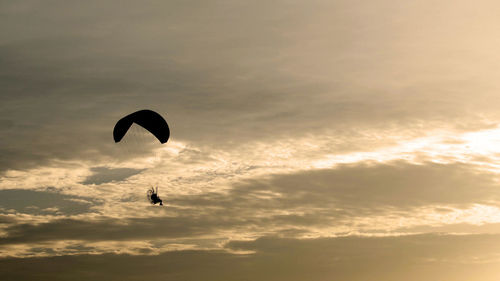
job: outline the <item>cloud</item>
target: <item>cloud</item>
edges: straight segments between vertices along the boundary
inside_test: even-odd
[[[142,280],[146,275],[153,280],[198,280],[202,279],[219,280],[328,280],[332,278],[344,280],[367,280],[376,277],[386,281],[431,279],[463,281],[468,280],[494,281],[499,263],[498,249],[499,235],[465,235],[461,236],[428,234],[427,235],[370,238],[352,237],[298,240],[269,237],[261,238],[254,241],[233,241],[227,244],[227,249],[253,251],[253,254],[233,254],[223,251],[198,251],[188,250],[169,252],[154,256],[105,254],[40,258],[16,259],[0,259],[0,277],[5,280],[19,279],[26,280],[38,280],[42,278],[54,280],[63,280],[69,278],[73,280]]]
[[[317,135],[335,136],[347,147],[372,129],[390,130],[394,133],[419,135],[431,129],[473,130],[494,124],[497,116],[497,101],[491,98],[496,89],[490,81],[497,74],[483,69],[494,69],[493,60],[477,60],[477,56],[488,55],[495,45],[490,36],[479,36],[466,25],[460,29],[491,48],[472,47],[464,54],[460,46],[470,41],[456,33],[444,32],[467,7],[464,3],[444,17],[447,21],[435,16],[417,26],[409,20],[416,14],[430,16],[422,4],[415,7],[401,7],[390,2],[370,7],[381,14],[373,14],[344,1],[328,3],[319,1],[306,5],[282,0],[273,5],[259,1],[249,5],[232,1],[223,1],[212,4],[152,1],[143,6],[130,1],[124,6],[93,2],[75,7],[59,1],[54,9],[30,0],[22,5],[3,3],[2,33],[6,34],[0,47],[0,84],[3,90],[0,120],[14,120],[16,129],[10,129],[2,137],[0,170],[26,169],[58,159],[92,161],[134,157],[122,155],[113,148],[110,133],[115,121],[136,109],[150,108],[165,114],[172,127],[172,138],[200,146],[228,148],[254,140],[267,141]],[[485,21],[486,15],[479,21],[460,17],[483,31],[495,25]],[[439,39],[446,33],[451,43],[445,44]]]
[[[222,220],[214,219],[210,220],[205,217],[199,218],[192,218],[180,216],[171,218],[166,217],[160,218],[138,219],[120,219],[103,217],[91,220],[61,219],[56,219],[49,222],[40,224],[18,223],[5,229],[8,236],[0,239],[0,244],[19,244],[45,241],[66,240],[103,241],[109,240],[116,241],[139,239],[166,238],[180,238],[195,237],[201,235],[212,233],[218,227],[223,227],[224,223]]]
[[[0,130],[7,130],[12,128],[13,126],[14,128],[14,122],[11,120],[6,119],[2,119],[1,121],[0,119]]]
[[[0,190],[0,208],[5,210],[14,211],[18,213],[27,214],[56,213],[71,215],[81,214],[90,212],[90,209],[101,204],[98,199],[87,197],[73,196],[52,192],[35,191],[29,190],[9,189],[11,190]]]
[[[79,4],[55,1],[50,5],[31,1],[0,2],[0,87],[3,95],[0,105],[0,188],[0,205],[0,252],[24,257],[90,254],[81,256],[0,261],[0,279],[41,279],[143,280],[145,276],[161,280],[332,280],[379,280],[491,280],[498,270],[497,235],[468,236],[434,235],[393,237],[404,233],[426,231],[497,232],[499,205],[496,130],[467,134],[473,131],[496,128],[499,119],[498,104],[498,40],[493,37],[498,25],[497,2],[444,1],[437,4],[428,0],[402,4],[393,0],[361,3],[349,1],[225,1],[89,1]],[[112,141],[111,131],[115,122],[127,113],[149,107],[165,116],[172,130],[172,141],[157,151],[142,145],[125,152]],[[146,205],[143,188],[159,181],[165,209]],[[160,160],[148,162],[147,154],[159,152]],[[351,235],[392,237],[364,238]]]
[[[119,168],[114,169],[106,167],[95,167],[91,169],[92,175],[89,176],[81,183],[86,185],[93,184],[99,185],[100,184],[107,183],[115,181],[122,181],[134,175],[138,174],[144,170],[144,169]]]
[[[207,237],[222,239],[238,237],[245,239],[272,234],[287,237],[325,237],[357,233],[365,235],[383,234],[388,235],[400,232],[417,232],[419,228],[424,226],[437,228],[457,224],[468,224],[471,230],[476,229],[474,225],[500,222],[498,211],[499,197],[495,174],[475,169],[473,165],[427,163],[420,165],[398,161],[377,165],[341,165],[334,169],[312,170],[286,174],[278,174],[243,180],[232,185],[230,189],[192,194],[172,193],[164,198],[165,208],[146,208],[146,203],[139,205],[134,199],[117,202],[114,194],[102,206],[92,206],[92,212],[75,218],[55,217],[43,223],[37,220],[5,225],[5,236],[0,241],[2,245],[29,243],[57,240],[80,240],[85,241],[159,239],[198,239],[202,241]],[[68,211],[59,205],[50,204],[39,208],[57,207],[61,212]],[[78,202],[68,201],[68,207]]]
[[[307,210],[335,214],[335,210],[341,209],[343,214],[358,215],[366,215],[394,208],[405,209],[430,205],[460,205],[464,206],[472,204],[497,202],[499,197],[495,173],[477,171],[476,166],[463,164],[448,164],[427,163],[416,165],[401,161],[395,161],[384,164],[355,164],[341,165],[333,169],[310,170],[287,174],[277,174],[248,179],[236,184],[226,193],[211,193],[194,196],[182,196],[170,198],[171,204],[204,207],[213,207],[217,206],[232,210],[231,213],[242,214],[256,210],[262,211],[283,210]]]

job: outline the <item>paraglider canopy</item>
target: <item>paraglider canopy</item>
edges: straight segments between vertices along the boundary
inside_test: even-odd
[[[117,122],[114,128],[113,133],[113,138],[116,143],[120,142],[127,132],[134,122],[139,125],[154,135],[162,144],[167,142],[170,135],[170,131],[167,123],[164,118],[157,113],[151,110],[140,110],[124,117]]]

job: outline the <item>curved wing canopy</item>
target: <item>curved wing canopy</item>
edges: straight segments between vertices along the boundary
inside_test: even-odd
[[[167,142],[170,135],[170,131],[167,123],[163,117],[157,113],[153,111],[149,110],[140,110],[124,117],[117,122],[114,128],[113,133],[113,137],[115,142],[120,142],[134,122],[144,128],[153,134],[162,144]]]

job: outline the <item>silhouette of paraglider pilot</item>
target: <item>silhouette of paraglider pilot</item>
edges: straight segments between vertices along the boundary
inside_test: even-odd
[[[156,193],[155,190],[152,186],[151,189],[147,191],[148,200],[149,200],[151,204],[155,205],[159,202],[162,207],[162,201],[158,195],[158,187],[156,187]]]

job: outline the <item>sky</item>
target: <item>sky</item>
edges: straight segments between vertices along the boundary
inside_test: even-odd
[[[40,1],[0,1],[0,280],[171,280],[259,280],[272,281],[381,280],[498,281],[500,277],[500,84],[496,83],[500,73],[499,1],[490,0],[395,1],[312,0],[242,1],[236,0],[132,1]],[[121,117],[141,109],[152,109],[166,118],[172,132],[168,143],[161,145],[136,124],[118,145],[112,139],[113,126]],[[147,201],[146,190],[157,185],[165,206],[153,206]]]

